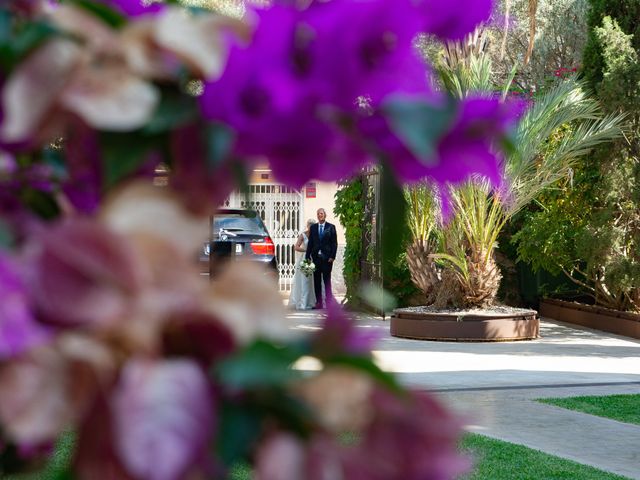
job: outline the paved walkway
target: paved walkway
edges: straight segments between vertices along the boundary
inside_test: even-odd
[[[360,315],[358,327],[380,331],[382,338],[374,353],[379,365],[386,370],[396,372],[403,383],[412,387],[435,391],[445,402],[462,414],[467,421],[467,430],[521,444],[631,478],[640,479],[640,427],[538,403],[535,398],[624,393],[640,393],[640,341],[548,320],[541,322],[541,339],[527,342],[481,343],[431,342],[393,338],[388,334],[389,324],[377,318]],[[317,327],[318,314],[305,312],[290,314],[294,329],[309,330]]]

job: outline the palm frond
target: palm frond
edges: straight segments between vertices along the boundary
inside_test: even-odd
[[[623,137],[624,115],[611,115],[603,117],[598,103],[586,95],[584,85],[574,78],[563,82],[538,99],[535,105],[524,116],[518,126],[515,138],[516,150],[505,161],[505,173],[508,186],[508,194],[505,199],[505,211],[508,217],[513,215],[536,197],[541,191],[569,174],[578,159],[599,145]],[[551,145],[549,140],[562,129],[566,129],[561,136],[559,143]]]
[[[440,64],[437,69],[445,89],[451,94],[457,98],[463,98],[472,93],[491,93],[493,89],[492,71],[490,59],[486,56],[478,56],[472,55],[463,62],[461,61],[452,65],[446,64]]]
[[[437,253],[429,255],[433,259],[447,262],[454,266],[460,275],[461,274],[464,278],[468,277],[468,270],[467,266],[466,259],[455,255],[443,253]]]
[[[439,223],[438,218],[439,207],[435,187],[427,182],[420,182],[404,189],[404,193],[408,208],[407,211],[407,219],[409,228],[413,239],[425,243],[435,234],[437,225]]]

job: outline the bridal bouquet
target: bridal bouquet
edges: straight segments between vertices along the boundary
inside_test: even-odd
[[[293,336],[279,295],[262,272],[234,262],[211,282],[202,281],[195,260],[211,212],[266,158],[279,181],[298,188],[312,179],[337,181],[382,158],[386,169],[383,198],[392,201],[395,219],[404,199],[397,181],[411,181],[428,176],[441,186],[479,173],[495,183],[500,180],[500,152],[519,110],[486,94],[454,100],[439,93],[428,79],[431,69],[414,50],[414,40],[423,32],[444,40],[459,40],[491,15],[491,0],[385,0],[281,1],[11,0],[0,3],[0,476],[39,469],[65,432],[74,432],[75,447],[47,478],[106,480],[225,479],[238,467],[251,469],[256,479],[271,480],[344,478],[382,480],[454,477],[467,467],[455,448],[461,424],[429,394],[408,389],[375,365],[371,352],[373,339],[337,306],[330,306],[321,328],[306,337]],[[383,241],[400,245],[392,227]],[[356,440],[345,443],[340,433],[349,432]],[[309,358],[319,366],[305,371]]]
[[[299,268],[302,273],[307,277],[311,276],[315,271],[316,267],[312,260],[310,259],[304,259],[300,264]]]

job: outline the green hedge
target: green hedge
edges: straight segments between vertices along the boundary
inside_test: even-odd
[[[346,300],[350,305],[358,304],[358,291],[361,274],[360,262],[362,255],[362,240],[365,204],[364,206],[363,183],[361,176],[341,185],[335,195],[334,213],[345,230],[346,245],[344,254],[343,273],[346,286]]]

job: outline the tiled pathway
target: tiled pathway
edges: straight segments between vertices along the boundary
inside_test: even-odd
[[[535,398],[586,395],[602,395],[618,393],[640,393],[640,341],[546,320],[541,323],[541,339],[528,342],[489,343],[428,342],[390,337],[388,333],[389,325],[378,318],[361,315],[358,321],[359,328],[378,330],[382,338],[374,353],[381,367],[397,373],[405,384],[434,391],[449,405],[465,416],[469,430],[534,448],[635,479],[640,479],[640,427],[567,410],[535,402]],[[309,312],[291,314],[292,328],[302,331],[317,328],[318,314]]]

